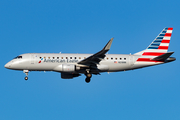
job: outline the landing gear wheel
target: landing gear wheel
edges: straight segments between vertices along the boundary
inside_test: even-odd
[[[88,83],[89,83],[91,79],[87,77],[85,80],[87,84]]]
[[[27,76],[23,79],[28,80],[28,77]]]

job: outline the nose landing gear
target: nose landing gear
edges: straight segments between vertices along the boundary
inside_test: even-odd
[[[29,70],[23,70],[23,71],[26,75],[27,76],[23,79],[28,80],[28,74]]]

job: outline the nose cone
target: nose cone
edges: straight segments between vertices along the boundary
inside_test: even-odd
[[[10,65],[11,65],[9,61],[7,64],[6,63],[4,67],[8,69],[9,67],[10,69]]]

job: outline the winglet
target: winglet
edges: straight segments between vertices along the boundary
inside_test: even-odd
[[[111,38],[104,48],[102,49],[105,50],[109,50],[111,46],[112,42],[114,38]]]
[[[77,64],[95,65],[99,63],[105,56],[105,52],[106,54],[108,50],[109,51],[110,48],[113,40],[115,38],[111,38],[109,41],[102,50],[92,55],[87,58],[82,60],[83,61],[78,62]]]

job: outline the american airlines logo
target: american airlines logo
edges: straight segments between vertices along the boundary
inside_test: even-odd
[[[40,62],[44,59],[42,57],[41,60],[37,63],[42,63]]]
[[[73,60],[69,59],[65,60],[55,59],[45,59],[41,58],[41,60],[37,63],[41,63],[42,61],[48,63],[77,63],[79,61],[77,60]]]

